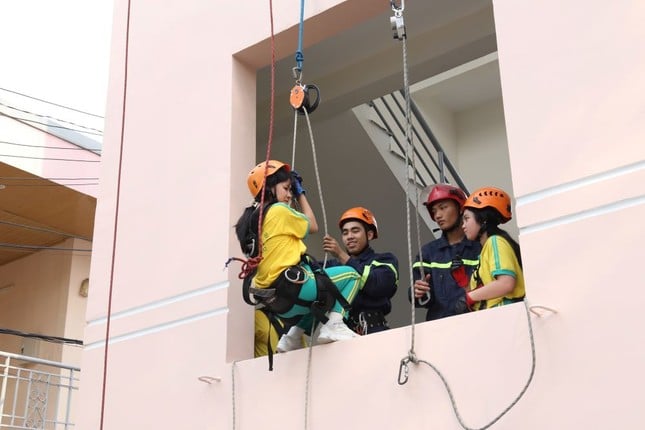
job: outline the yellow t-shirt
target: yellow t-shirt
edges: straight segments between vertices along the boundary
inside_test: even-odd
[[[489,308],[502,305],[508,303],[503,299],[511,299],[520,298],[525,295],[525,289],[523,272],[518,260],[509,242],[501,236],[497,235],[493,235],[487,239],[482,248],[479,265],[473,274],[470,281],[470,289],[473,290],[482,285],[485,285],[493,281],[497,276],[504,275],[508,275],[514,277],[516,281],[514,289],[506,296],[486,300],[486,304],[482,307],[479,302],[474,305],[474,309]]]
[[[257,288],[267,288],[286,268],[298,264],[302,256],[306,251],[306,247],[303,241],[309,230],[309,220],[305,215],[293,209],[284,203],[276,203],[270,206],[264,217],[262,228],[262,258],[254,278],[254,283]]]

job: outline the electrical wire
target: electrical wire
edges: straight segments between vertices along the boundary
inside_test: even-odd
[[[39,334],[26,332],[22,332],[17,330],[2,328],[0,328],[0,334],[4,334],[17,336],[25,338],[34,338],[54,343],[65,344],[77,346],[83,346],[83,341],[81,340],[62,337],[46,335]]]
[[[66,150],[75,150],[95,152],[102,152],[102,149],[92,149],[81,147],[62,147],[42,145],[32,145],[6,141],[0,140],[0,144],[4,144],[16,146],[45,149]]]
[[[62,248],[64,247],[52,247],[36,245],[29,245],[0,242],[0,247],[5,248],[14,248],[22,250],[37,250],[60,251],[83,252],[92,252],[92,249]]]
[[[45,100],[12,90],[0,87],[0,90],[8,92],[28,98],[49,104],[55,106],[63,108],[80,113],[99,118],[103,118],[105,117],[95,114],[91,113],[70,107]]]
[[[0,184],[0,189],[12,188],[19,187],[61,187],[84,186],[95,186],[99,185],[98,181],[93,183],[64,183],[42,184]]]
[[[8,221],[4,221],[0,220],[0,224],[8,225],[14,227],[22,228],[30,230],[37,231],[54,234],[56,235],[63,236],[70,238],[75,238],[90,241],[93,239],[80,236],[74,235],[64,232],[43,227],[39,227],[27,225],[26,224],[16,223]]]
[[[0,115],[20,121],[28,122],[42,125],[47,127],[54,128],[62,129],[76,132],[81,133],[93,135],[102,136],[102,133],[96,133],[96,132],[80,130],[72,128],[45,123],[40,121],[32,120],[24,118],[17,117],[4,113],[0,112]]]
[[[99,160],[91,160],[69,159],[62,158],[42,157],[24,156],[20,155],[0,154],[0,157],[20,158],[23,159],[31,159],[49,161],[56,161],[75,162],[98,163],[101,161]]]
[[[98,132],[102,134],[103,132],[102,130],[86,126],[69,121],[58,118],[53,116],[40,114],[19,108],[0,102],[0,106],[4,106],[10,109],[20,112],[36,116],[42,118],[49,119],[68,124],[88,130],[94,131]]]
[[[4,177],[0,176],[0,180],[8,180],[31,181],[35,181],[46,180],[50,181],[55,180],[65,181],[88,180],[99,180],[99,177],[78,177],[74,178],[70,177]]]

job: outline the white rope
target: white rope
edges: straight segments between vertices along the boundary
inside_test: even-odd
[[[413,264],[410,213],[410,189],[411,183],[415,188],[415,197],[418,202],[418,190],[416,186],[416,164],[412,139],[411,127],[410,100],[408,73],[406,37],[402,37],[402,43],[403,65],[404,91],[406,104],[406,144],[404,173],[405,185],[406,213],[406,227],[407,241],[409,278],[411,283],[413,282],[413,272],[412,268]],[[415,332],[415,304],[414,291],[412,287],[410,302],[411,322],[411,334],[409,356],[414,358]],[[419,245],[419,255],[421,258],[420,247],[420,233],[418,212],[417,210],[416,219],[417,241]],[[412,182],[410,181],[409,174],[409,168],[411,164],[415,175]],[[412,152],[412,163],[410,163],[410,152]],[[421,265],[420,268],[423,280],[423,269]]]
[[[536,365],[536,354],[533,329],[532,324],[529,307],[526,298],[523,302],[525,307],[526,314],[531,348],[531,353],[532,361],[530,373],[527,381],[517,396],[505,409],[486,425],[478,428],[469,427],[465,424],[461,415],[459,412],[453,393],[445,377],[434,365],[427,361],[423,360],[418,360],[418,363],[422,363],[428,365],[438,375],[445,387],[450,399],[453,410],[458,421],[462,428],[466,430],[485,430],[489,428],[502,418],[512,407],[516,405],[523,396],[531,383],[534,376]]]
[[[303,107],[304,115],[306,119],[312,150],[313,161],[316,180],[320,201],[323,220],[323,231],[326,236],[328,232],[327,220],[319,171],[315,146],[315,141],[307,109]],[[304,430],[308,430],[308,419],[310,392],[311,362],[312,364],[312,351],[314,344],[314,330],[316,325],[316,321],[314,318],[312,325],[310,336],[311,341],[309,347],[306,375],[305,392],[304,417]],[[298,111],[294,110],[294,134],[292,154],[292,169],[295,164],[295,150],[296,144],[297,122]],[[327,263],[328,254],[326,251],[322,267],[325,268]]]
[[[297,130],[298,114],[297,110],[294,109],[294,118],[293,133],[292,152],[291,165],[291,169],[294,170],[295,168],[296,142]]]
[[[314,138],[310,121],[309,116],[307,109],[302,108],[306,119],[311,143],[313,160],[314,167],[318,191],[320,199],[321,208],[323,219],[323,230],[325,235],[328,235],[328,230],[326,212],[323,196],[322,188],[321,184],[316,152]],[[326,251],[322,267],[325,269],[328,255]]]
[[[314,333],[316,326],[316,320],[317,319],[313,318],[311,330],[310,335],[310,341],[308,349],[308,356],[306,374],[305,396],[304,415],[304,430],[308,430],[308,413],[309,409],[310,389],[311,364],[312,362],[312,352],[314,344]]]
[[[231,375],[232,397],[232,429],[235,430],[236,428],[236,410],[235,387],[235,375],[236,361],[233,361],[231,368]]]

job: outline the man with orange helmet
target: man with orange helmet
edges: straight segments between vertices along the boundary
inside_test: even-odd
[[[499,224],[507,223],[512,217],[510,196],[503,190],[493,187],[483,187],[473,192],[463,206],[463,223],[462,227],[467,238],[479,241],[482,246],[480,261],[470,281],[470,291],[464,296],[462,304],[465,310],[476,310],[499,306],[523,300],[525,291],[521,257],[519,244],[505,231],[499,228]]]
[[[341,233],[344,250],[333,237],[326,235],[323,240],[323,249],[335,258],[326,263],[328,267],[343,265],[353,267],[361,276],[361,288],[353,302],[349,315],[345,318],[349,327],[359,334],[365,334],[383,331],[389,328],[385,316],[391,312],[391,299],[396,292],[398,284],[398,258],[393,254],[388,252],[384,253],[376,253],[370,245],[370,240],[378,238],[378,227],[376,219],[370,210],[362,207],[353,207],[344,212],[338,223]]]
[[[481,247],[478,241],[467,240],[461,227],[461,209],[466,199],[465,193],[459,188],[445,184],[436,184],[430,191],[427,200],[424,204],[428,210],[432,220],[436,222],[442,232],[441,237],[426,244],[421,249],[421,256],[417,256],[413,268],[414,283],[412,291],[416,307],[427,307],[426,320],[433,320],[458,314],[463,312],[462,304],[470,277],[478,263],[478,259]]]

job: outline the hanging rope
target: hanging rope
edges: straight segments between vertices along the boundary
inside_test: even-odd
[[[402,41],[403,70],[404,82],[404,91],[406,106],[406,141],[405,164],[407,237],[408,241],[409,272],[410,280],[413,280],[412,263],[409,188],[411,183],[414,185],[416,202],[419,203],[419,190],[416,184],[416,158],[412,140],[411,125],[410,103],[411,98],[409,89],[407,55],[406,32],[402,14],[404,9],[404,2],[401,0],[401,6],[396,6],[395,2],[391,0],[390,2],[394,15],[391,19],[391,26],[394,33],[394,37]],[[465,424],[459,411],[452,391],[446,379],[436,366],[425,360],[417,359],[415,351],[415,300],[413,295],[411,299],[411,336],[409,354],[401,360],[399,370],[398,383],[403,386],[408,380],[410,362],[416,364],[423,363],[430,367],[440,378],[449,396],[453,410],[461,427],[466,430],[484,430],[489,428],[505,415],[521,398],[529,387],[534,375],[536,363],[534,337],[528,304],[524,299],[530,341],[532,362],[529,377],[523,388],[513,401],[499,414],[485,426],[478,428],[471,428]],[[422,255],[421,250],[419,213],[418,209],[415,213],[418,253],[420,259]],[[409,176],[410,157],[414,174],[411,182]],[[421,280],[425,278],[423,266],[420,265]]]
[[[412,282],[413,276],[413,270],[412,272],[413,261],[411,231],[410,200],[410,187],[414,186],[414,198],[417,203],[419,200],[419,192],[416,183],[416,158],[413,143],[413,137],[411,123],[411,115],[407,55],[407,39],[403,17],[404,3],[401,1],[401,6],[397,6],[394,1],[390,2],[394,15],[391,19],[391,23],[394,38],[401,40],[402,44],[403,74],[404,84],[406,127],[405,132],[406,144],[404,169],[403,176],[405,183],[406,228],[408,251],[408,262],[409,278]],[[417,361],[414,348],[415,342],[415,324],[416,316],[414,295],[410,301],[411,325],[411,331],[410,348],[408,353],[407,360],[415,362]],[[418,255],[421,256],[420,222],[418,211],[415,211],[415,220],[416,226]],[[425,278],[424,268],[420,265],[421,279]],[[411,166],[414,174],[411,181],[409,172]]]
[[[118,234],[118,223],[120,208],[120,198],[123,157],[125,125],[126,116],[128,72],[129,46],[129,41],[131,18],[131,1],[127,1],[125,40],[124,67],[124,77],[121,128],[120,135],[117,183],[115,201],[115,212],[112,251],[110,266],[110,275],[108,297],[108,304],[106,321],[105,344],[102,383],[101,399],[100,422],[100,430],[104,428],[107,376],[107,368],[109,352],[109,343],[111,324],[111,316],[115,270],[116,250]]]
[[[457,406],[452,390],[445,377],[436,366],[425,360],[416,360],[415,364],[422,363],[430,367],[440,378],[449,396],[454,413],[459,423],[464,430],[484,430],[489,428],[502,418],[512,407],[516,405],[526,392],[531,383],[534,376],[536,365],[536,354],[533,330],[529,307],[526,298],[523,302],[525,308],[531,349],[531,368],[528,379],[518,395],[515,398],[507,407],[487,424],[481,427],[476,428],[470,427],[465,424]],[[408,365],[409,361],[403,360],[401,362],[399,374],[399,384],[406,384],[409,370]]]
[[[297,50],[295,54],[296,67],[294,69],[294,77],[299,81],[302,72],[304,59],[303,48],[303,42],[304,20],[304,0],[301,0],[300,15],[299,29],[298,38],[298,46]],[[295,75],[297,71],[297,76]]]
[[[271,56],[271,80],[270,103],[270,108],[269,127],[265,165],[263,187],[266,183],[273,139],[274,127],[275,95],[275,75],[276,61],[275,44],[274,25],[272,0],[269,0],[270,18],[270,34]],[[263,242],[262,237],[262,228],[264,212],[265,193],[263,189],[260,202],[258,224],[258,256],[248,259],[248,265],[254,270],[262,259]]]

